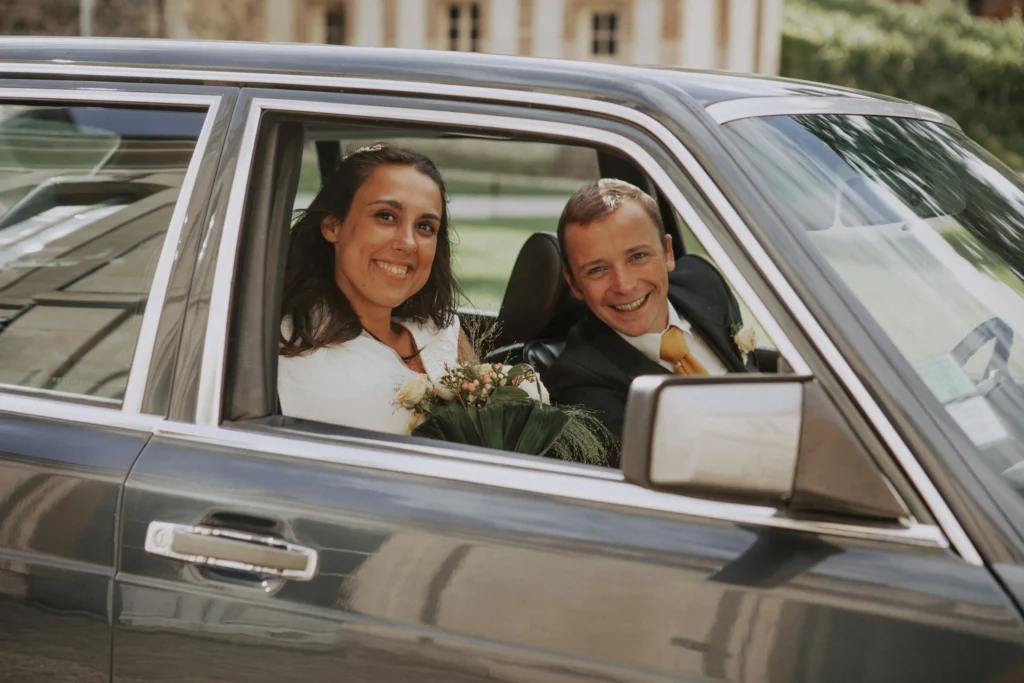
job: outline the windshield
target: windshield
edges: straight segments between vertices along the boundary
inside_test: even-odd
[[[795,214],[806,235],[889,336],[950,415],[981,450],[989,467],[1024,485],[1024,343],[1024,327],[1024,183],[957,130],[933,123],[909,119],[836,115],[805,115],[739,120],[724,127],[759,173],[763,186]]]

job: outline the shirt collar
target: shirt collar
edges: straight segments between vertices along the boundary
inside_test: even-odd
[[[660,351],[661,337],[670,327],[675,326],[679,328],[685,333],[691,332],[691,324],[680,316],[670,303],[668,307],[668,324],[663,332],[654,332],[632,337],[615,330],[617,334],[629,344],[640,351],[643,355],[656,362],[660,362]]]
[[[691,326],[689,322],[681,318],[673,306],[669,303],[668,310],[668,325],[659,335],[659,339],[670,327],[675,326],[681,329],[684,333],[691,332]]]

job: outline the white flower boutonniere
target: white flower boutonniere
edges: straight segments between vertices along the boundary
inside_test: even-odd
[[[741,354],[743,364],[747,362],[747,355],[755,349],[757,344],[756,333],[752,327],[736,324],[733,329],[733,340]]]

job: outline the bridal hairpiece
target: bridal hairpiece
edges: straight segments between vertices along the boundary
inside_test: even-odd
[[[369,146],[361,147],[350,153],[345,157],[346,159],[357,154],[368,152],[377,152],[382,150],[387,146],[379,143]]]

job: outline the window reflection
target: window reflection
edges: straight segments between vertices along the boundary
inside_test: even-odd
[[[760,174],[763,185],[795,217],[808,239],[876,320],[965,433],[983,450],[987,463],[1003,473],[1024,461],[1024,343],[1014,341],[1024,332],[1024,186],[1016,176],[956,130],[925,121],[891,118],[835,115],[807,115],[741,120],[725,127]]]

